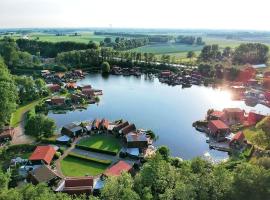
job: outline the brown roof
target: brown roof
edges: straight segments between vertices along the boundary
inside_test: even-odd
[[[51,100],[52,103],[55,104],[64,104],[65,102],[65,97],[52,97]]]
[[[110,176],[120,176],[122,172],[129,172],[132,168],[133,167],[126,162],[124,161],[120,161],[114,165],[106,170],[104,173],[104,175],[109,177]]]
[[[98,128],[100,127],[101,123],[102,122],[98,119],[95,119],[92,124],[93,127]]]
[[[122,134],[126,135],[127,134],[131,132],[136,130],[136,126],[133,124],[131,124],[127,126],[122,129],[121,130]]]
[[[108,129],[109,125],[109,121],[106,119],[102,119],[101,124],[102,127]]]
[[[31,181],[35,184],[42,183],[47,183],[53,179],[59,177],[58,175],[47,166],[45,165],[43,165],[35,169],[29,173]]]
[[[30,161],[41,160],[45,162],[46,164],[50,164],[56,152],[54,148],[51,146],[37,146],[35,150],[32,154],[29,159]]]
[[[241,113],[244,111],[239,108],[226,108],[222,110],[225,112],[234,113]]]
[[[114,131],[119,131],[130,124],[128,123],[130,122],[126,121],[122,123],[120,123],[120,124],[115,126],[114,129]]]
[[[77,88],[77,84],[75,82],[71,82],[66,84],[66,88],[75,89]]]
[[[220,111],[214,111],[209,115],[220,118],[221,117],[224,115],[224,112]]]
[[[90,194],[93,188],[94,182],[93,177],[83,177],[79,178],[69,178],[65,179],[65,184],[63,190],[63,192],[65,192],[69,194],[81,194],[86,193]]]
[[[229,128],[223,121],[219,120],[212,120],[208,123],[210,124],[217,129],[229,129]]]

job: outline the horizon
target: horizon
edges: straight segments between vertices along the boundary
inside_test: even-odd
[[[143,0],[133,1],[117,0],[113,1],[101,0],[94,0],[90,2],[86,0],[60,0],[56,1],[50,0],[13,0],[5,1],[0,1],[0,29],[5,29],[62,28],[75,28],[73,29],[86,28],[133,29],[154,29],[201,30],[217,30],[240,31],[270,31],[267,20],[270,18],[270,13],[267,9],[269,4],[267,0],[250,0],[246,1],[242,0],[236,1],[230,0],[217,2],[213,0],[208,0],[202,1],[196,0],[189,2],[173,0],[161,1],[154,1],[152,0],[144,2]]]

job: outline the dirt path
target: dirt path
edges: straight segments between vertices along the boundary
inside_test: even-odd
[[[22,121],[19,124],[15,129],[15,133],[13,138],[11,142],[12,145],[25,144],[30,144],[35,142],[34,138],[31,137],[27,135],[25,135],[24,124],[25,126],[25,115],[24,113]]]

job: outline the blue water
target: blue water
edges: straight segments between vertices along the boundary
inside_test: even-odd
[[[225,107],[239,107],[248,110],[259,110],[264,113],[270,112],[268,108],[258,105],[254,108],[246,106],[244,102],[236,101],[231,101],[228,92],[208,87],[198,86],[193,86],[190,88],[183,89],[179,86],[172,87],[161,83],[156,79],[150,80],[146,80],[143,76],[139,78],[135,77],[111,76],[105,78],[98,74],[94,75],[89,75],[84,79],[78,82],[79,85],[90,84],[95,88],[103,90],[103,96],[101,96],[99,104],[95,105],[90,105],[87,110],[70,112],[66,114],[55,114],[51,113],[48,115],[56,121],[58,128],[61,128],[64,124],[75,121],[90,120],[96,118],[106,118],[110,120],[124,119],[135,124],[137,128],[152,129],[159,137],[154,146],[165,145],[169,147],[173,156],[177,156],[184,159],[188,159],[209,154],[215,159],[223,159],[228,157],[227,153],[213,150],[209,150],[205,135],[197,131],[192,127],[192,123],[197,120],[204,119],[206,113],[209,108],[222,109]]]

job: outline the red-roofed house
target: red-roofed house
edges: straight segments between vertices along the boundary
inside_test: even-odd
[[[54,105],[60,106],[65,104],[65,97],[52,97],[51,100],[51,104]]]
[[[135,131],[136,131],[136,126],[133,124],[129,124],[129,125],[120,130],[120,134],[122,134],[124,136],[129,133]]]
[[[92,123],[92,129],[95,130],[99,129],[101,124],[101,121],[99,119],[95,119]]]
[[[218,139],[216,140],[220,140],[224,139],[225,136],[229,133],[230,129],[223,121],[219,120],[210,120],[208,124],[209,134],[214,137]]]
[[[114,165],[106,170],[104,173],[104,175],[108,177],[113,176],[120,176],[122,172],[130,172],[132,168],[132,166],[126,162],[124,161],[120,161]]]
[[[263,87],[268,90],[270,90],[270,78],[264,78],[263,81]]]
[[[50,165],[51,162],[56,152],[56,150],[51,146],[37,146],[35,150],[30,157],[29,160],[33,164],[45,164]]]
[[[51,92],[59,92],[61,90],[61,86],[57,84],[50,84],[49,83],[48,88]]]
[[[239,123],[243,123],[245,120],[245,115],[244,117],[245,111],[240,109],[241,108],[226,108],[224,109],[223,110],[224,114],[223,121],[230,125],[236,124]]]
[[[247,120],[248,121],[248,125],[255,125],[265,117],[266,116],[255,112],[250,111],[252,112],[249,112]]]
[[[239,131],[239,132],[235,134],[229,143],[230,147],[236,149],[240,149],[244,147],[246,143],[246,140],[244,135],[242,131]]]
[[[270,78],[270,71],[266,71],[264,74],[264,78]]]
[[[166,71],[162,71],[160,75],[160,76],[165,78],[171,76],[172,72],[168,70],[164,70]]]
[[[108,130],[109,125],[109,121],[106,119],[102,119],[100,123],[100,129],[107,130]]]
[[[74,90],[77,89],[77,85],[76,82],[69,82],[71,83],[67,83],[65,87],[70,90]]]
[[[209,114],[208,119],[211,120],[222,120],[223,115],[224,117],[224,112],[215,110],[214,112],[213,110],[213,112]]]
[[[270,91],[266,92],[265,91],[264,95],[267,100],[270,101]]]
[[[247,67],[242,70],[241,69],[235,81],[238,82],[246,83],[249,81],[247,80],[254,79],[256,75],[256,69],[250,66]]]

